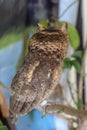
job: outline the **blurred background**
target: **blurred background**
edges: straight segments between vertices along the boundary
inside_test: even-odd
[[[70,23],[76,27],[79,33],[80,39],[80,44],[78,49],[82,50],[83,51],[87,38],[87,26],[86,22],[87,18],[87,9],[85,6],[87,5],[87,1],[86,0],[80,1],[82,0],[7,0],[0,0],[0,82],[4,83],[6,86],[10,87],[13,78],[19,66],[20,66],[21,58],[23,58],[23,54],[25,45],[24,44],[28,37],[30,38],[35,32],[37,23],[44,21],[50,20],[53,17],[61,21],[66,21]],[[34,111],[27,115],[22,117],[19,117],[18,121],[15,126],[8,123],[10,121],[5,121],[1,115],[0,119],[2,123],[2,124],[7,126],[8,128],[4,127],[0,127],[1,128],[0,130],[8,130],[6,129],[15,130],[41,130],[39,129],[46,130],[69,130],[68,124],[67,120],[64,120],[64,118],[60,118],[57,116],[49,114],[46,117],[42,118],[42,112],[38,111],[39,110],[34,110]],[[78,74],[76,75],[75,67],[70,70],[66,70],[62,75],[60,82],[65,85],[64,91],[67,93],[67,97],[69,102],[71,102],[72,97],[71,97],[69,89],[67,86],[66,79],[67,75],[69,76],[71,83],[76,83],[76,81],[78,85],[78,78],[79,78]],[[7,103],[9,104],[9,98],[10,96],[7,90],[3,89],[3,92],[6,98]],[[72,55],[73,51],[72,47],[70,46],[68,51],[68,55]],[[85,70],[87,74],[87,67],[86,69],[87,62],[87,58],[85,61]],[[87,77],[85,77],[84,82],[87,86]],[[72,88],[77,89],[76,84],[74,84]],[[87,101],[87,96],[86,95],[83,99]],[[28,36],[26,36],[26,32],[28,32]],[[85,94],[87,90],[87,88],[86,87],[85,90]],[[74,96],[77,97],[76,93]]]

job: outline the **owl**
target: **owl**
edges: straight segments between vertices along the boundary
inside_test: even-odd
[[[69,42],[67,34],[66,24],[64,24],[61,28],[49,29],[45,29],[40,25],[38,25],[38,28],[37,33],[34,34],[29,41],[29,45],[28,49],[29,49],[28,53],[23,62],[23,63],[18,71],[12,81],[11,88],[11,89],[13,92],[13,93],[10,98],[10,107],[9,109],[10,117],[13,123],[15,122],[18,116],[24,115],[30,112],[34,109],[38,107],[42,102],[50,96],[58,84],[59,82],[62,71],[62,67],[64,58],[65,58]]]

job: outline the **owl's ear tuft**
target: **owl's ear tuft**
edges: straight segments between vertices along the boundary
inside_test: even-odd
[[[44,30],[44,29],[41,24],[37,24],[37,32],[39,32],[43,30]]]
[[[65,33],[67,33],[67,23],[64,23],[61,28],[61,31]]]

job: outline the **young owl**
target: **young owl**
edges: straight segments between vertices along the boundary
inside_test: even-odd
[[[23,115],[29,112],[38,107],[40,103],[49,97],[59,82],[62,70],[62,64],[65,57],[69,42],[66,29],[66,25],[65,24],[59,29],[52,30],[44,29],[42,28],[40,24],[38,27],[38,32],[34,34],[31,38],[29,42],[29,51],[27,55],[24,60],[24,61],[19,70],[13,79],[11,86],[11,90],[14,92],[12,96],[10,98],[10,117],[13,123],[19,115]]]

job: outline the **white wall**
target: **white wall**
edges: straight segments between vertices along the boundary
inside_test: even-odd
[[[75,70],[73,67],[70,71],[66,70],[63,74],[62,76],[61,83],[65,88],[65,90],[64,90],[67,96],[67,100],[71,103],[69,104],[75,105],[72,103],[74,103],[71,96],[68,85],[66,81],[67,80],[66,77],[68,76],[71,83],[72,85],[73,83],[73,87],[72,91],[74,94],[75,100],[77,98],[77,94],[75,92],[77,87],[76,86],[76,75]],[[71,6],[68,10],[63,16],[64,17],[62,17],[58,20],[65,21],[66,21],[74,25],[75,27],[76,24],[78,12],[78,9],[79,1],[77,0],[77,2]],[[75,1],[76,0],[60,0],[59,7],[59,15],[60,17],[62,13],[69,5]],[[69,45],[68,56],[70,56],[73,52],[73,51],[71,47]]]
[[[62,17],[58,20],[65,21],[66,21],[74,25],[75,26],[76,25],[78,10],[78,2],[75,4],[70,8],[69,9],[63,16],[64,17]],[[66,91],[67,98],[71,104],[71,102],[72,98],[71,98],[68,86],[66,82],[67,78],[66,80],[67,74],[70,78],[70,81],[73,83],[77,82],[76,81],[75,69],[72,68],[71,71],[66,70],[63,74],[60,83],[61,81],[61,83],[65,88],[64,87],[65,90],[63,91]],[[59,0],[59,17],[62,13],[62,12],[75,0]],[[62,124],[65,128],[64,129],[60,127],[57,125],[59,122],[56,122],[55,125],[57,126],[57,130],[60,130],[58,129],[63,130],[67,130],[69,129],[65,127],[66,123],[65,121],[64,125],[62,122]],[[69,50],[68,55],[70,55],[73,51],[71,47],[69,47]],[[72,87],[76,89],[76,84],[75,86]],[[61,126],[61,121],[60,124]]]
[[[87,0],[82,0],[82,9],[83,23],[83,34],[84,46],[86,44],[87,40]],[[85,97],[87,103],[87,77],[86,75],[85,82]],[[85,72],[87,75],[87,54],[86,54],[85,67]]]

